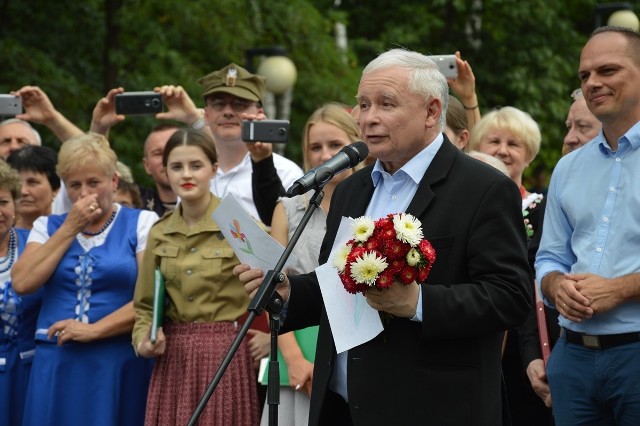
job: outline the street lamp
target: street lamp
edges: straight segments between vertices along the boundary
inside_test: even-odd
[[[248,49],[245,51],[247,68],[250,72],[254,72],[266,78],[266,91],[263,105],[267,116],[271,118],[282,119],[288,120],[290,115],[290,106],[292,95],[292,90],[297,78],[297,71],[295,65],[287,56],[286,49],[280,46],[271,46],[268,47]],[[254,57],[262,58],[257,70],[254,69]]]
[[[623,2],[616,2],[618,3],[598,4],[595,5],[595,28],[602,26],[602,22],[604,17],[608,16],[607,25],[630,28],[638,32],[640,28],[640,21],[637,15],[633,12],[633,8],[629,3]]]
[[[294,63],[287,56],[267,56],[260,64],[257,71],[258,74],[266,77],[266,90],[276,95],[282,95],[293,87],[297,78],[297,70]]]

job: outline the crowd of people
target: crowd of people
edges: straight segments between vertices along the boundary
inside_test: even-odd
[[[381,53],[363,69],[354,107],[329,101],[311,114],[302,134],[303,167],[274,152],[269,143],[241,141],[242,120],[264,120],[265,78],[233,63],[200,78],[202,109],[179,84],[155,87],[166,107],[141,147],[141,159],[154,187],[138,186],[107,140],[124,116],[116,114],[115,99],[125,89],[113,88],[96,103],[87,133],[66,119],[40,87],[26,86],[11,93],[21,97],[25,112],[0,123],[0,424],[15,425],[164,425],[187,424],[237,334],[266,271],[241,264],[212,214],[228,194],[233,194],[249,214],[283,246],[288,243],[310,204],[310,193],[288,198],[285,191],[299,178],[360,138],[368,145],[369,158],[323,185],[324,195],[293,251],[295,256],[277,290],[285,301],[278,341],[280,366],[278,425],[640,425],[640,370],[634,354],[640,351],[640,262],[633,254],[640,240],[639,195],[634,191],[640,139],[640,34],[620,27],[600,27],[588,39],[577,65],[580,85],[567,104],[567,134],[547,192],[526,189],[522,175],[539,152],[543,132],[529,113],[509,105],[481,115],[472,68],[457,51],[458,78],[447,80],[427,56],[400,48]],[[361,297],[385,318],[383,333],[338,354],[322,292],[325,277],[314,270],[329,261],[343,217],[381,217],[406,212],[418,219],[437,256],[426,280],[408,286],[395,281],[385,290],[368,289]],[[270,350],[268,330],[257,324],[242,342],[201,416],[202,425],[268,425],[271,419],[256,367]],[[164,277],[166,306],[157,338],[151,338],[157,275]],[[62,143],[58,152],[43,146],[40,134],[30,123],[42,125]]]

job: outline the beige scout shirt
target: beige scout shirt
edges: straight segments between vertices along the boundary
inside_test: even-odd
[[[154,274],[155,268],[158,264],[165,279],[167,305],[165,309],[164,323],[173,322],[201,322],[234,321],[246,312],[249,300],[242,284],[232,273],[233,267],[240,262],[223,236],[218,225],[212,218],[212,214],[221,201],[213,195],[206,212],[200,221],[190,229],[181,216],[182,209],[180,205],[173,213],[164,216],[151,228],[141,267],[138,274],[134,296],[134,303],[136,318],[133,333],[133,344],[135,348],[149,331],[152,317]]]

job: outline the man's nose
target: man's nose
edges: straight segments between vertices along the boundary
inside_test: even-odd
[[[17,139],[12,139],[10,145],[10,153],[17,151],[23,147],[24,146],[20,144]]]
[[[574,145],[579,143],[575,129],[572,127],[567,133],[564,139],[564,144],[569,145]]]

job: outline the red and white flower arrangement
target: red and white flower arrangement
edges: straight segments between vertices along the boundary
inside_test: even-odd
[[[365,216],[355,219],[352,229],[353,238],[337,251],[333,262],[345,288],[350,293],[364,292],[371,288],[385,289],[390,287],[395,279],[406,285],[425,281],[436,258],[436,253],[429,241],[423,238],[422,224],[416,217],[406,213],[397,213],[388,215],[375,221]]]

